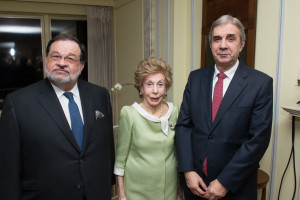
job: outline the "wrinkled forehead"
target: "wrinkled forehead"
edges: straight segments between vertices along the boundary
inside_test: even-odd
[[[212,36],[219,35],[225,36],[230,35],[240,35],[240,31],[238,27],[235,25],[231,23],[225,23],[227,24],[222,24],[217,26],[213,28],[212,32]]]

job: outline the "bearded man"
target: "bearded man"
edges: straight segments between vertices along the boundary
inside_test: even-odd
[[[1,159],[0,166],[0,199],[19,200],[64,200],[68,199],[77,200],[111,200],[111,186],[114,182],[113,170],[114,162],[114,148],[112,124],[112,115],[109,94],[106,89],[78,79],[85,65],[86,55],[85,47],[73,36],[66,34],[61,34],[52,39],[46,48],[45,69],[46,79],[7,95],[0,121],[0,155]]]

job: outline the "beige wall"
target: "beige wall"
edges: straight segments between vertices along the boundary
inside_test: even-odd
[[[258,1],[257,16],[257,27],[255,59],[255,68],[266,73],[272,77],[273,77],[274,99],[274,103],[275,105],[276,80],[276,76],[277,58],[278,50],[279,24],[280,0],[269,0],[265,1]],[[272,148],[273,146],[272,141],[274,138],[274,133],[272,133],[272,138],[268,149],[260,163],[262,169],[270,175],[271,166],[272,160]],[[277,185],[279,176],[275,180]],[[270,187],[270,181],[267,187]],[[275,187],[274,190],[278,190]],[[275,195],[276,192],[272,194]]]
[[[72,5],[58,4],[48,3],[30,2],[10,1],[0,1],[0,11],[3,13],[11,15],[16,14],[42,14],[42,15],[47,14],[51,14],[76,15],[86,15],[86,7],[81,5]]]
[[[300,2],[296,0],[285,1],[283,13],[284,20],[283,23],[283,38],[282,42],[283,46],[282,50],[282,61],[280,67],[279,73],[277,73],[278,46],[280,18],[280,0],[268,0],[266,1],[258,1],[257,37],[256,46],[256,60],[255,64],[257,69],[263,71],[273,77],[274,81],[274,99],[276,94],[278,94],[278,106],[274,110],[278,112],[278,116],[274,115],[273,120],[274,118],[273,126],[278,127],[278,134],[276,142],[277,148],[273,153],[276,157],[275,174],[274,178],[273,199],[277,199],[280,183],[280,181],[287,163],[291,149],[291,131],[292,117],[280,107],[294,104],[300,100],[299,87],[296,86],[297,82],[297,77],[300,67],[295,58],[297,59],[299,50],[300,40],[297,39],[300,33],[300,28],[296,25],[300,16],[298,9],[300,5]],[[292,199],[294,184],[292,163],[291,163],[286,173],[282,188],[281,190],[280,199]],[[300,151],[300,138],[299,134],[300,130],[300,126],[299,119],[296,119],[295,130],[296,134],[295,143],[296,165],[297,177],[297,182],[299,182],[300,159],[297,155]],[[262,160],[261,165],[264,170],[269,171],[272,157],[271,154],[271,149],[270,147]],[[276,83],[280,86],[276,89]],[[275,131],[272,135],[274,140]],[[297,189],[296,198],[298,191],[298,185]],[[279,79],[275,79],[277,75]]]
[[[169,100],[177,105],[181,104],[182,97],[185,86],[185,83],[187,79],[187,75],[189,74],[189,68],[191,63],[189,57],[191,51],[190,47],[191,35],[191,20],[190,11],[191,6],[190,1],[175,0],[171,2],[170,21],[170,58],[169,62],[172,67],[173,65],[173,80],[174,78],[173,86],[170,90],[169,94],[170,98]]]
[[[87,5],[96,5],[109,6],[113,6],[115,1],[118,1],[116,0],[87,0],[81,1],[83,0],[8,0],[11,1],[21,2],[32,3],[47,3],[64,4],[82,5],[86,6]]]
[[[160,45],[161,51],[160,57],[166,60],[171,65],[173,72],[173,78],[174,82],[168,93],[169,97],[168,100],[180,106],[185,85],[191,68],[200,68],[201,40],[201,26],[202,16],[202,0],[194,0],[194,16],[193,14],[194,21],[193,26],[194,36],[193,40],[191,37],[192,25],[191,6],[191,1],[186,1],[178,0],[170,1],[169,10],[169,35],[167,35],[168,21],[167,11],[168,7],[166,0],[162,0],[160,3],[161,14],[160,15],[160,33],[161,41]],[[167,40],[169,40],[169,56],[168,58],[167,45]],[[192,51],[192,41],[193,43],[193,55],[191,55]]]
[[[300,34],[299,20],[300,16],[299,8],[300,6],[300,2],[296,0],[286,0],[285,6],[284,17],[283,49],[281,76],[280,93],[279,106],[285,106],[294,104],[300,100],[300,88],[296,86],[298,73],[300,69],[300,65],[298,61],[300,40],[298,38]],[[291,145],[291,130],[292,118],[286,112],[279,108],[278,138],[276,164],[276,177],[274,197],[277,197],[277,195],[281,177],[284,171],[289,156]],[[289,166],[281,192],[281,199],[292,199],[293,187],[292,165]],[[299,157],[300,149],[300,122],[298,117],[295,125],[296,129],[295,146],[296,162],[297,180],[298,184],[300,180],[299,170],[300,172],[300,161]]]
[[[76,15],[86,15],[86,6],[90,5],[103,6],[113,6],[115,1],[113,0],[83,0],[85,1],[79,0],[11,0],[9,1],[5,0],[0,2],[0,11],[5,12],[10,14],[17,13],[33,13],[50,14],[50,13],[54,14],[71,15],[69,14]]]
[[[143,59],[144,55],[144,51],[143,20],[143,0],[132,0],[125,3],[126,4],[121,4],[115,7],[115,74],[115,81],[122,84],[129,83],[134,83],[134,78],[133,74],[136,67],[139,61]],[[131,105],[135,101],[139,102],[138,93],[134,86],[124,86],[122,90],[116,93],[113,93],[112,98],[114,98],[116,103],[114,106],[115,124],[117,124],[118,115],[122,107],[126,105]]]

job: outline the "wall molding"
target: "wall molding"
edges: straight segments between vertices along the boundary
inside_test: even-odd
[[[107,6],[113,6],[114,4],[114,0],[14,0],[12,1],[19,2],[29,2],[44,3],[48,3],[65,4],[84,5],[90,5]],[[3,0],[6,1],[12,2],[11,0]]]
[[[273,197],[274,193],[274,189],[276,174],[276,165],[277,149],[278,137],[279,115],[280,106],[279,104],[280,100],[280,96],[281,74],[282,65],[283,49],[284,26],[285,6],[285,0],[280,0],[280,8],[279,23],[278,50],[276,76],[275,97],[274,104],[273,125],[273,132],[272,151],[270,175],[270,180],[269,195],[268,200],[272,200],[276,198]]]

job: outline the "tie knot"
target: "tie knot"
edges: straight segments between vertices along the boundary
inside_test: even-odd
[[[73,100],[73,93],[69,92],[65,92],[63,95],[70,100]]]
[[[225,73],[223,72],[218,73],[217,75],[219,79],[223,79],[227,77]]]

